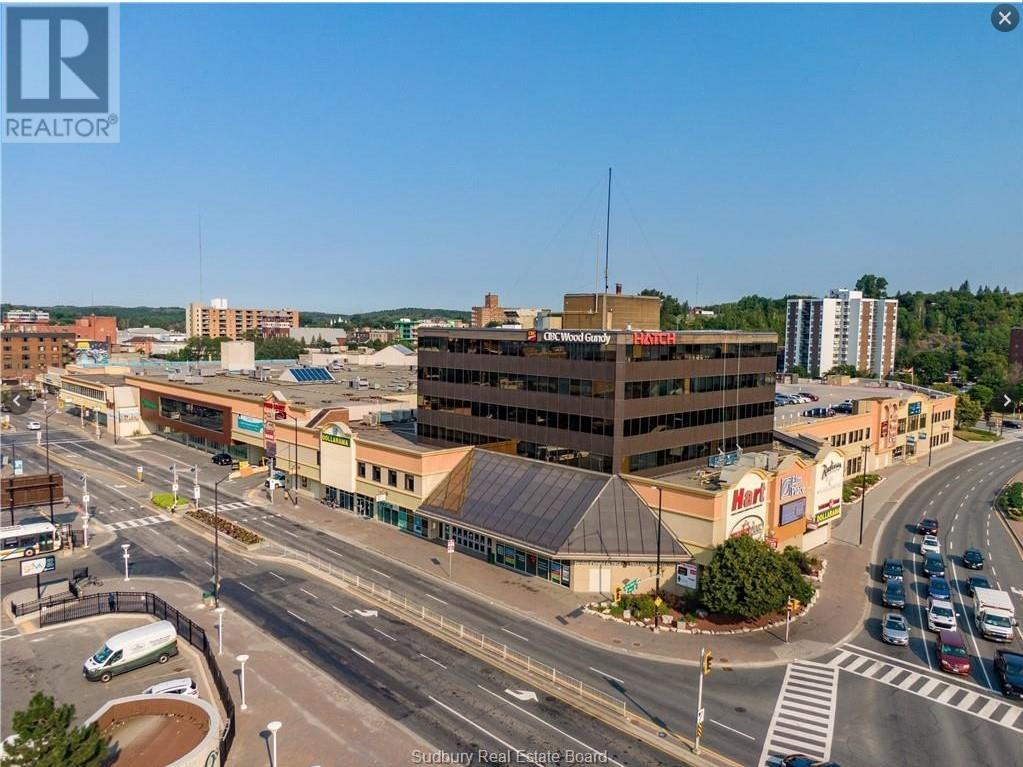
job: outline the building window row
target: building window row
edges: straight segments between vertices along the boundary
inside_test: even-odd
[[[953,410],[947,410],[943,411],[933,412],[932,417],[932,422],[938,422],[947,420],[953,417]]]
[[[160,416],[166,419],[177,421],[196,427],[216,432],[224,432],[224,414],[222,410],[165,396],[160,396]]]
[[[951,436],[951,433],[946,431],[938,435],[932,436],[931,441],[931,447],[947,444],[950,440]]]
[[[369,468],[369,476],[374,483],[383,484],[383,472],[386,471],[387,475],[386,485],[396,488],[399,486],[399,473],[395,470],[374,465],[361,461],[357,461],[357,477],[367,479],[367,465]],[[405,472],[403,480],[403,487],[406,492],[415,492],[415,475]]]
[[[637,399],[731,390],[738,388],[755,388],[775,385],[775,373],[750,373],[738,375],[695,377],[625,382],[625,399]]]
[[[710,441],[675,447],[628,456],[625,462],[627,472],[633,472],[708,458],[719,453],[721,449],[735,450],[735,440],[729,440],[723,448],[719,439]],[[750,449],[768,445],[772,442],[773,432],[754,432],[738,436],[738,444],[744,449]]]
[[[69,382],[65,382],[62,388],[66,391],[85,397],[99,401],[105,402],[105,396],[103,390],[99,390]]]
[[[777,356],[777,343],[736,343],[686,344],[626,345],[625,358],[629,361],[701,360],[712,359],[747,359],[768,357],[773,358]]]
[[[566,343],[530,342],[515,340],[498,340],[458,337],[450,338],[443,336],[424,336],[420,335],[418,348],[420,352],[441,352],[490,356],[525,357],[615,362],[615,347],[611,345],[602,345],[591,343]]]
[[[834,435],[830,438],[830,442],[833,447],[837,447],[844,446],[848,444],[854,444],[870,438],[870,428],[855,430],[841,434]]]
[[[614,385],[612,381],[599,379],[595,380],[519,374],[489,371],[467,370],[456,368],[420,367],[418,371],[419,381],[433,381],[456,384],[484,386],[503,390],[524,391],[558,395],[603,398],[614,398]]]
[[[603,436],[613,436],[613,419],[553,411],[502,405],[451,398],[420,395],[418,405],[421,410],[445,412],[494,420]]]
[[[735,406],[729,406],[624,419],[624,437],[632,437],[650,433],[688,428],[773,415],[774,409],[774,402],[761,402]]]

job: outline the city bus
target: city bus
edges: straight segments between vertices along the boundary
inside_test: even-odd
[[[61,548],[62,542],[60,534],[53,524],[46,521],[19,525],[0,527],[0,560],[18,559],[24,557],[31,557],[41,553],[47,553]]]

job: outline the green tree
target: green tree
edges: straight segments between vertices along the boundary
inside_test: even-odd
[[[843,376],[858,377],[859,372],[855,366],[846,364],[840,364],[834,366],[824,374],[829,376],[833,375],[838,376]]]
[[[994,391],[989,387],[982,384],[977,384],[969,391],[969,397],[978,403],[982,408],[986,409],[990,404],[994,395]]]
[[[229,341],[226,337],[215,338],[199,337],[192,337],[178,354],[178,360],[183,361],[200,361],[221,360],[221,343]]]
[[[86,727],[73,727],[71,723],[74,717],[75,707],[70,705],[57,706],[53,698],[37,691],[24,710],[14,712],[12,723],[13,734],[17,736],[16,743],[5,747],[3,762],[4,767],[100,767],[107,753],[107,740],[101,733],[95,723]]]
[[[877,276],[872,274],[865,274],[858,279],[855,285],[855,289],[863,292],[864,297],[869,298],[882,298],[886,297],[888,284],[886,278]]]
[[[255,345],[255,359],[279,359],[294,360],[305,351],[305,346],[300,340],[286,336],[278,336],[257,341]]]
[[[796,365],[792,367],[788,372],[798,377],[803,378],[809,377],[809,373],[804,365]]]
[[[957,428],[968,427],[974,426],[981,418],[983,414],[983,410],[982,406],[968,395],[960,395],[957,399],[955,413],[955,419]]]
[[[661,299],[660,312],[660,327],[665,330],[679,327],[686,321],[687,308],[675,297],[655,289],[648,288],[640,291],[639,296],[654,296]]]
[[[754,618],[782,610],[789,596],[806,603],[812,597],[814,589],[802,576],[797,566],[767,545],[747,535],[740,535],[727,541],[716,548],[712,561],[704,570],[700,579],[700,600],[707,609],[714,612],[736,615],[746,618]]]

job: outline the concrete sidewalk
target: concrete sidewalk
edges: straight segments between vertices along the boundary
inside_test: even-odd
[[[437,542],[423,540],[395,528],[301,497],[297,506],[278,492],[273,506],[280,512],[357,547],[375,552],[385,559],[398,561],[426,577],[435,579],[550,628],[615,651],[689,665],[698,663],[700,648],[712,642],[719,664],[737,666],[775,665],[797,658],[811,658],[828,651],[860,628],[867,605],[864,596],[869,576],[873,545],[884,519],[918,482],[957,459],[993,446],[956,442],[936,455],[930,470],[925,463],[896,466],[880,472],[885,479],[867,494],[864,545],[858,547],[859,503],[848,504],[832,541],[814,553],[828,561],[817,602],[807,614],[791,622],[789,644],[784,643],[784,628],[734,634],[692,634],[652,631],[602,619],[581,610],[586,600],[569,591],[459,552],[453,556],[454,578],[448,576],[446,550]],[[267,503],[262,489],[252,489],[247,497]]]
[[[248,767],[271,767],[265,724],[276,719],[284,723],[278,735],[278,763],[291,765],[408,764],[413,751],[433,752],[432,746],[340,684],[231,609],[230,603],[220,600],[225,607],[223,652],[218,659],[221,670],[231,687],[236,709],[236,735],[227,764]],[[90,593],[109,590],[154,592],[205,629],[211,642],[217,642],[217,615],[202,604],[200,589],[181,580],[133,577],[126,583],[118,578],[105,579],[104,587],[90,589]],[[247,711],[241,710],[240,675],[236,656],[241,653],[249,654],[245,675]],[[34,588],[6,596],[4,601],[29,601],[34,598]],[[206,665],[202,663],[209,690],[213,687]],[[22,631],[33,629],[31,621]]]

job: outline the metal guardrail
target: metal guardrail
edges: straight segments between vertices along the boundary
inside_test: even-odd
[[[217,663],[215,653],[204,629],[157,595],[147,592],[107,592],[78,597],[69,596],[56,597],[19,604],[11,603],[12,613],[17,617],[39,612],[39,627],[48,626],[98,615],[120,613],[145,613],[173,623],[179,636],[201,652],[209,669],[226,714],[225,727],[220,736],[220,763],[224,764],[232,746],[235,735],[235,708],[229,688]]]
[[[309,553],[268,541],[261,553],[276,556],[306,564],[340,581],[346,586],[387,604],[392,611],[428,627],[478,654],[519,670],[521,676],[535,680],[563,697],[601,708],[633,724],[646,720],[646,716],[638,713],[632,715],[626,701],[606,694],[592,686],[530,656],[518,652],[478,631],[450,619],[405,594],[379,585],[371,580],[338,567]],[[653,729],[661,729],[650,722]]]

